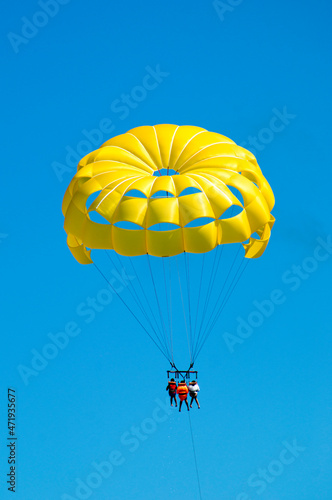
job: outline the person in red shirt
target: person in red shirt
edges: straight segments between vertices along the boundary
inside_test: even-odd
[[[179,408],[179,412],[181,412],[181,407],[184,400],[185,402],[188,410],[189,412],[189,407],[187,399],[188,394],[189,390],[184,379],[179,384],[177,390],[177,394],[179,395],[180,403]]]
[[[168,383],[167,388],[166,386],[166,391],[168,390],[170,398],[170,405],[173,406],[173,400],[174,398],[175,406],[176,408],[177,406],[177,402],[176,398],[177,386],[175,381],[173,377]]]

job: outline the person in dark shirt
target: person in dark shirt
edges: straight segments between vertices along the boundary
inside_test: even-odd
[[[166,392],[168,390],[170,398],[170,405],[173,406],[173,400],[174,398],[175,406],[176,408],[177,406],[176,394],[177,392],[177,385],[173,377],[169,382],[166,388]]]

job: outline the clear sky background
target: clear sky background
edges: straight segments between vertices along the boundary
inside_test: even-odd
[[[91,266],[79,266],[66,247],[61,202],[79,157],[83,156],[85,136],[95,128],[91,150],[112,136],[140,125],[166,123],[197,125],[225,135],[253,150],[277,197],[273,213],[277,220],[265,255],[249,267],[198,360],[201,409],[190,412],[203,500],[328,500],[332,499],[331,400],[331,304],[332,250],[331,203],[331,2],[242,0],[219,2],[219,8],[212,1],[125,2],[89,1],[45,2],[14,0],[4,7],[1,24],[3,62],[2,121],[2,217],[0,231],[2,298],[0,366],[1,371],[0,426],[1,441],[0,462],[1,499],[14,498],[7,490],[7,387],[15,387],[17,398],[17,500],[61,500],[90,498],[94,500],[158,500],[199,498],[188,415],[166,407],[166,361],[116,299],[90,318],[78,314],[89,298],[95,298],[105,284]],[[279,289],[279,305],[231,349],[225,341],[225,332],[236,336],[239,326]],[[22,365],[32,370],[33,357],[51,343],[50,336],[66,330],[78,334],[42,366],[22,378]],[[159,69],[156,86],[129,106],[120,103],[123,94],[131,94],[149,72]],[[102,480],[96,469],[104,461],[113,462],[113,468],[104,465]]]

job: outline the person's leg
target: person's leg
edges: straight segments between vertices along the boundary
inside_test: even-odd
[[[192,405],[194,398],[195,397],[191,396],[190,408],[192,408]]]
[[[179,408],[179,412],[181,412],[181,409],[183,401],[181,399],[180,401]]]
[[[187,409],[189,412],[189,405],[187,399],[185,399],[186,407],[187,405]]]
[[[200,408],[200,407],[197,396],[196,396],[195,400],[197,404],[198,408],[199,410]]]
[[[171,395],[170,396],[170,406],[173,406],[173,397],[175,396]]]
[[[174,395],[175,407],[177,407],[177,402],[176,395]]]

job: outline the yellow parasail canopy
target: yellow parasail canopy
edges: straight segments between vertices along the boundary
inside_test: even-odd
[[[65,194],[62,208],[65,219],[64,227],[67,234],[67,243],[76,260],[83,264],[92,263],[91,249],[114,249],[117,253],[127,256],[147,254],[159,257],[172,256],[185,252],[198,253],[207,252],[222,244],[242,242],[247,258],[260,257],[266,248],[275,218],[270,214],[274,204],[274,195],[253,154],[241,147],[225,136],[194,126],[165,125],[141,126],[108,140],[101,147],[82,158],[78,165],[78,171],[70,183]],[[240,213],[230,218],[223,218],[223,214],[232,206],[240,207]],[[96,212],[105,219],[105,224],[94,222],[90,217],[91,212]],[[155,230],[155,224],[171,223],[173,228],[165,231]],[[206,217],[209,223],[190,228],[190,222]],[[125,221],[137,225],[137,229],[126,229],[117,226]],[[97,196],[91,205],[87,206],[88,199],[95,192]],[[187,188],[196,188],[194,193],[181,195]],[[234,193],[234,189],[242,194],[243,202]],[[169,196],[158,197],[158,192],[167,192]],[[142,197],[133,196],[133,190],[140,192]]]

